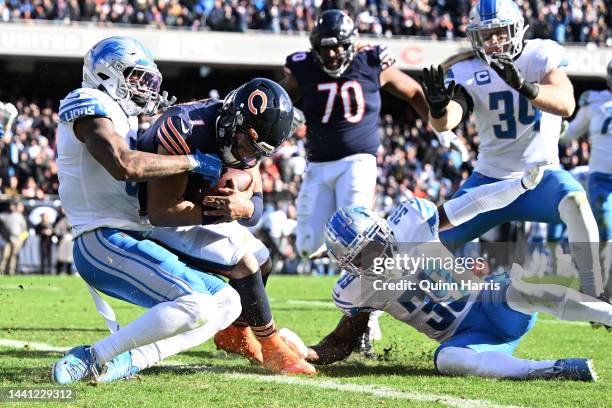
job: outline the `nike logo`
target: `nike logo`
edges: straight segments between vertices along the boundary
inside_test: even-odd
[[[186,128],[186,126],[183,120],[180,120],[181,128],[183,133],[186,134],[189,132],[189,128]]]

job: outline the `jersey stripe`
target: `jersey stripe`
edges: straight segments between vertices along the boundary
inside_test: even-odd
[[[158,139],[164,147],[168,152],[169,153],[173,155],[177,155],[181,154],[175,151],[168,143],[165,138],[162,132],[160,127],[157,132],[157,135]]]
[[[173,138],[168,131],[165,123],[162,123],[159,128],[161,130],[161,134],[163,135],[165,140],[168,144],[172,146],[175,152],[174,154],[185,154],[174,139]]]
[[[169,116],[167,119],[167,123],[172,133],[174,134],[175,138],[183,148],[183,150],[187,153],[185,154],[190,154],[190,149],[186,143],[184,138],[183,137],[178,131],[174,125],[174,124]],[[181,120],[180,117],[179,120]]]

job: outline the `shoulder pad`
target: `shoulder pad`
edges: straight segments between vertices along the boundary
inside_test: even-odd
[[[61,122],[73,122],[80,118],[88,116],[111,117],[106,104],[115,102],[109,96],[102,92],[94,89],[80,88],[72,92],[60,101],[59,114]]]
[[[309,52],[301,51],[303,52],[296,52],[287,56],[285,64],[285,72],[289,74],[292,74],[293,69],[296,65],[297,64],[301,63],[307,60],[309,56]]]
[[[156,136],[157,141],[161,145],[172,155],[186,155],[192,153],[187,143],[190,135],[192,127],[190,123],[186,123],[179,115],[177,111],[175,115],[169,112],[158,119],[159,125]]]
[[[474,59],[476,56],[472,50],[467,50],[469,51],[464,51],[451,56],[444,60],[441,64],[445,72],[449,70],[453,65],[463,61],[468,61],[466,60]]]
[[[590,90],[586,90],[588,91],[583,92],[580,97],[578,103],[579,107],[582,107],[588,105],[590,102],[591,91]]]

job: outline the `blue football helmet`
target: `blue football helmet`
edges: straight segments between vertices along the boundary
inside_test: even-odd
[[[343,268],[353,275],[372,275],[381,276],[373,271],[374,265],[374,259],[382,256],[391,258],[397,249],[397,244],[394,236],[386,221],[378,216],[372,211],[362,206],[350,206],[341,208],[335,212],[326,225],[326,245],[329,255]]]
[[[486,63],[490,64],[490,54],[495,53],[507,53],[513,58],[521,53],[523,46],[523,39],[528,26],[524,26],[524,18],[517,4],[512,0],[478,0],[470,12],[467,30],[467,35],[478,57]]]
[[[127,116],[135,116],[140,114],[151,115],[156,114],[160,103],[164,101],[160,94],[162,76],[155,63],[151,52],[142,43],[135,39],[127,37],[111,37],[103,40],[94,45],[85,56],[83,70],[83,87],[98,89],[106,93],[121,106]]]

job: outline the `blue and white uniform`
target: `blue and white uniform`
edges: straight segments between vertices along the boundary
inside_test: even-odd
[[[521,95],[502,80],[493,69],[479,59],[474,58],[454,64],[448,71],[447,81],[453,80],[464,89],[471,99],[480,141],[479,153],[475,170],[455,195],[460,196],[480,185],[493,183],[502,179],[517,178],[528,165],[540,161],[558,162],[558,143],[562,117],[539,111],[526,97]],[[546,171],[542,182],[533,190],[526,193],[507,207],[480,215],[465,224],[441,233],[441,240],[452,249],[478,237],[495,226],[510,221],[530,221],[552,223],[560,223],[559,203],[570,193],[584,191],[578,182],[566,171],[557,168]],[[524,49],[514,63],[527,82],[540,82],[549,71],[567,66],[567,57],[564,49],[552,40],[525,40]]]
[[[76,137],[73,127],[76,120],[87,117],[106,117],[112,121],[115,132],[125,140],[131,148],[136,148],[137,116],[127,116],[121,106],[105,93],[95,89],[81,88],[72,92],[60,102],[60,122],[58,130],[58,160],[61,202],[76,236],[74,248],[74,261],[79,274],[94,288],[113,297],[147,308],[194,292],[212,294],[227,286],[221,279],[191,268],[180,261],[175,254],[147,239],[152,227],[146,218],[140,214],[137,183],[117,181],[108,172],[89,152],[84,144]]]
[[[461,291],[454,293],[424,290],[417,288],[413,290],[379,292],[367,278],[346,274],[337,281],[333,291],[334,302],[346,315],[351,316],[363,311],[382,310],[440,343],[436,355],[446,347],[456,347],[469,348],[478,351],[498,351],[510,354],[515,350],[521,338],[534,324],[536,316],[517,312],[509,307],[505,298],[510,279],[500,281],[499,290]],[[439,242],[438,235],[439,214],[436,207],[432,202],[422,199],[411,199],[397,207],[386,220],[398,243],[406,244],[411,243],[418,244]],[[428,270],[422,269],[416,273],[418,280],[438,281],[442,279],[449,280],[453,277],[444,270]],[[436,247],[436,256],[440,257],[441,245]]]
[[[595,91],[591,90],[583,93],[579,100],[579,110],[574,119],[570,124],[565,135],[570,138],[577,138],[589,134],[591,141],[591,155],[589,164],[588,191],[589,202],[599,226],[600,240],[605,241],[612,239],[612,159],[612,101],[612,94],[611,90]]]

